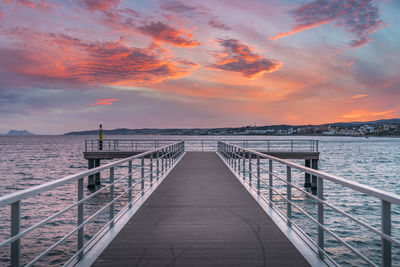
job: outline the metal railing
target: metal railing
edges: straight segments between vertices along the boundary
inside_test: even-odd
[[[91,240],[95,239],[97,235],[105,230],[112,230],[117,219],[121,214],[126,212],[160,179],[165,177],[168,173],[176,164],[184,154],[184,142],[180,141],[172,144],[167,145],[124,159],[112,162],[96,168],[85,171],[23,190],[0,197],[0,207],[8,205],[11,207],[11,237],[5,240],[0,242],[0,248],[10,245],[10,258],[11,266],[21,266],[21,239],[29,233],[47,224],[59,216],[74,208],[77,209],[76,219],[77,223],[76,227],[25,265],[32,266],[62,243],[72,236],[73,234],[77,233],[77,247],[75,253],[66,264],[82,259],[87,252]],[[77,202],[76,202],[35,224],[21,231],[21,202],[38,195],[39,194],[77,181]],[[110,183],[99,190],[84,198],[84,178],[103,171],[109,171],[109,179]],[[85,243],[84,234],[84,226],[93,221],[98,215],[108,211],[109,215],[109,219],[102,229],[96,233],[94,237]],[[84,202],[103,192],[109,192],[109,202],[93,214],[85,219]],[[127,203],[117,214],[115,206],[116,201],[120,200],[123,196],[127,197]],[[124,187],[124,191],[116,197],[114,190],[116,183],[128,182]],[[128,168],[128,173],[121,177],[115,177],[115,169],[122,166]],[[140,174],[140,178],[136,181],[133,180],[133,174]],[[140,167],[133,169],[133,161],[138,162]],[[133,197],[133,190],[141,192]],[[148,159],[149,164],[145,164],[145,158]],[[145,180],[147,184],[145,187]]]
[[[250,149],[254,149],[265,152],[319,152],[319,144],[318,140],[257,140],[229,139],[223,141]],[[152,140],[128,139],[104,139],[101,144],[100,141],[96,139],[89,140],[85,140],[85,152],[110,151],[144,151],[157,148],[161,146],[181,141],[181,140],[158,139]],[[217,151],[217,142],[220,140],[212,139],[185,139],[185,147],[186,151]]]
[[[363,261],[369,265],[376,266],[376,264],[354,247],[330,229],[324,223],[324,210],[329,209],[348,219],[378,236],[381,240],[381,246],[382,266],[392,266],[392,245],[400,247],[400,241],[391,236],[391,228],[392,224],[391,213],[391,209],[392,205],[400,205],[400,197],[399,195],[381,190],[336,176],[332,175],[262,153],[220,141],[218,144],[218,153],[232,171],[238,178],[243,179],[243,183],[249,185],[252,191],[270,206],[286,223],[288,227],[292,228],[295,232],[306,238],[305,242],[312,245],[309,247],[323,259],[327,259],[335,265],[337,265],[326,252],[325,247],[325,234],[329,234],[333,238],[357,255]],[[379,199],[381,203],[381,230],[377,229],[328,202],[324,198],[324,188],[323,184],[325,180],[370,196]],[[292,182],[292,169],[308,174],[317,180],[317,194],[315,195],[298,186]],[[292,213],[293,208],[317,225],[317,243],[296,225],[293,220]],[[308,212],[297,204],[292,199],[292,189],[298,190],[317,203],[317,213],[315,218]],[[286,177],[280,177],[274,169],[273,163],[278,163],[283,165],[286,169]],[[274,202],[274,196],[280,197],[286,204],[286,211],[280,209]],[[286,185],[286,192],[282,194],[275,185],[277,179]],[[264,167],[260,163],[261,159],[268,159],[268,168]],[[264,181],[261,176],[261,172],[268,174],[268,182]],[[268,188],[265,192],[261,188]]]

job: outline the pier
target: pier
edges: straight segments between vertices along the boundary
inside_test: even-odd
[[[307,152],[303,144],[289,139],[276,148],[272,141],[264,140],[256,144],[244,141],[226,140],[207,140],[213,146],[193,145],[192,141],[179,141],[169,140],[165,143],[159,140],[154,146],[127,152],[135,154],[89,169],[85,171],[0,197],[0,206],[10,206],[10,238],[0,241],[0,248],[10,246],[10,266],[32,266],[47,256],[68,238],[76,239],[74,254],[63,264],[67,266],[124,266],[128,265],[145,266],[189,265],[202,266],[333,266],[338,264],[328,251],[326,237],[331,236],[364,264],[375,266],[392,266],[393,250],[399,251],[400,241],[392,236],[392,205],[400,205],[400,196],[320,171],[311,163],[319,158],[318,145],[306,142]],[[324,198],[324,181],[328,181],[376,199],[381,203],[380,228],[371,225],[339,208]],[[36,195],[68,184],[77,184],[76,201],[43,220],[21,228],[21,205]],[[76,227],[33,258],[26,259],[20,249],[26,235],[33,231],[38,231],[55,218],[72,209],[76,210]],[[381,239],[381,263],[376,263],[347,242],[345,238],[334,232],[325,223],[326,216],[346,218]],[[278,157],[272,153],[297,153],[318,153],[318,158],[308,158],[304,155],[305,166]],[[107,194],[108,202],[88,215],[85,204],[100,194]],[[89,240],[84,239],[87,229],[101,214],[107,214],[107,219]],[[315,216],[301,206],[298,199],[293,198],[295,191],[300,192],[315,204]],[[311,192],[301,184],[296,184],[293,179],[298,174],[315,182],[315,192]],[[310,236],[296,222],[299,214],[308,219],[314,230],[314,235]],[[93,176],[104,182],[97,190],[84,194],[85,182],[90,183]],[[101,153],[124,152],[122,148],[106,150],[107,144],[105,140]],[[85,158],[90,159],[87,152],[92,152],[86,141]]]

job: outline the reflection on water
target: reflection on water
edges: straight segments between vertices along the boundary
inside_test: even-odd
[[[3,136],[0,139],[0,195],[23,189],[87,169],[87,161],[83,159],[84,140],[95,136],[45,136],[9,137]],[[320,170],[378,188],[400,194],[400,139],[385,138],[312,137],[320,140],[321,159],[319,165]],[[326,181],[324,185],[325,200],[339,208],[380,230],[380,202],[376,199]],[[77,187],[74,182],[54,190],[46,192],[22,202],[22,230],[74,203],[77,197]],[[375,262],[380,264],[380,238],[333,211],[326,208],[325,213],[325,223],[337,234],[347,242],[361,251]],[[76,209],[72,209],[38,230],[32,232],[22,239],[23,264],[28,262],[74,228],[76,224]],[[73,254],[77,246],[76,235],[72,235],[69,239],[41,261],[38,265],[61,264]],[[343,265],[360,265],[361,263],[353,253],[329,236],[325,235],[327,251]],[[292,189],[294,199],[299,206],[316,217],[316,206],[314,201],[299,191]],[[89,217],[107,202],[109,196],[107,192],[103,192],[85,204],[85,218]],[[294,211],[294,221],[316,240],[316,226],[303,215]],[[9,237],[9,207],[1,207],[0,212],[0,241]],[[108,217],[107,211],[95,219],[85,230],[86,240],[90,239],[104,224]],[[400,239],[400,208],[395,206],[392,210],[393,235]],[[302,186],[304,182],[304,174],[292,170],[292,182]],[[0,265],[7,262],[9,247],[0,249]],[[394,265],[400,263],[400,248],[393,247]],[[116,168],[116,179],[127,173],[127,168]],[[121,136],[116,138],[132,138],[153,139],[157,136]],[[284,177],[286,168],[277,164],[273,168]],[[285,211],[286,204],[275,195],[276,204]],[[274,181],[283,194],[286,189],[284,182]],[[265,139],[266,137],[241,137],[235,136],[234,139]],[[117,210],[122,208],[127,199],[123,198],[116,206]],[[116,189],[116,195],[123,192],[124,181]],[[103,185],[107,184],[108,173],[104,172],[102,176]],[[218,137],[184,137],[199,139],[218,139]],[[177,136],[162,136],[161,139],[178,139]],[[293,139],[310,139],[310,137],[289,137]],[[269,139],[285,139],[285,137],[267,137]],[[262,179],[269,179],[263,172]],[[133,162],[137,166],[140,162]],[[294,161],[303,164],[302,161]]]

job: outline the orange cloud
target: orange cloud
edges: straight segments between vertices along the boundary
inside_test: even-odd
[[[20,6],[26,6],[26,7],[42,9],[42,10],[46,11],[50,9],[50,4],[45,0],[14,0],[14,2]],[[10,3],[13,1],[11,0],[3,0],[3,2]]]
[[[208,67],[216,69],[231,71],[242,73],[244,77],[252,79],[260,77],[265,73],[269,73],[273,72],[277,70],[281,67],[282,63],[277,61],[265,58],[253,52],[250,47],[244,44],[237,40],[233,39],[216,39],[224,48],[224,52],[216,55],[215,56],[218,62]]]
[[[24,45],[23,49],[10,49],[0,52],[3,59],[0,63],[0,67],[4,67],[10,71],[32,77],[43,82],[56,81],[66,83],[120,85],[138,85],[159,83],[167,79],[178,79],[187,75],[199,65],[186,60],[175,59],[171,56],[153,52],[151,48],[140,48],[130,47],[119,41],[115,42],[86,42],[80,39],[61,34],[43,34],[27,29],[18,29],[7,33],[21,40]],[[11,60],[7,63],[7,58],[17,58],[21,61],[17,64]]]
[[[358,94],[356,95],[352,95],[354,96],[350,97],[350,99],[355,100],[356,99],[360,99],[368,97],[368,95],[366,94]]]
[[[89,105],[95,105],[93,106],[102,105],[112,105],[112,102],[119,101],[121,100],[119,99],[98,99],[97,101],[96,99],[94,103],[90,103]]]
[[[269,38],[271,40],[277,40],[291,35],[308,29],[312,28],[329,23],[330,21],[328,20],[324,20],[326,21],[321,21],[313,24],[307,25],[295,25],[291,31],[279,33]]]
[[[379,111],[358,110],[354,110],[349,113],[348,113],[341,115],[341,118],[347,120],[345,121],[358,120],[367,121],[371,120],[384,119],[391,118],[395,116],[394,114],[395,110]]]
[[[200,45],[200,42],[193,40],[192,34],[188,33],[183,30],[178,30],[166,24],[159,21],[160,22],[153,22],[149,24],[142,26],[138,27],[139,31],[145,34],[152,36],[155,39],[153,40],[169,43],[176,46],[182,47],[186,47],[191,48]]]

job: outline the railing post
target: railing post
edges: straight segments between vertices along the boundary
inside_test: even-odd
[[[168,148],[168,170],[170,168],[172,164],[172,159],[171,152],[172,150],[170,145]]]
[[[292,139],[291,141],[291,152],[295,151],[294,150],[294,143]]]
[[[244,182],[245,180],[245,164],[246,156],[245,152],[246,153],[244,149],[243,152],[243,160],[242,165],[243,163],[242,167],[242,171],[243,172],[242,175],[243,173],[242,177]]]
[[[267,145],[267,151],[270,152],[270,140],[268,140]]]
[[[111,183],[110,190],[110,202],[113,202],[114,200],[114,167],[111,167],[110,170],[110,185]],[[115,207],[114,203],[111,203],[110,206],[109,214],[109,218],[111,222],[110,225],[110,227],[111,229],[114,225],[114,207]]]
[[[18,201],[11,204],[11,237],[15,236],[15,235],[19,234],[20,230],[20,217],[21,219],[20,212],[20,201]],[[10,250],[11,248],[10,254],[11,252],[11,266],[14,267],[19,267],[21,263],[20,262],[20,239],[17,239],[11,243]]]
[[[144,155],[141,159],[141,194],[143,197],[144,193]]]
[[[322,225],[324,225],[324,210],[323,203],[318,202],[317,207],[317,212],[318,222]],[[323,200],[323,179],[319,177],[317,177],[317,195],[318,199]],[[322,227],[318,226],[318,245],[323,251],[324,249],[324,230]],[[319,255],[322,259],[323,258],[324,254],[320,251],[319,250]]]
[[[236,160],[237,156],[236,152],[237,154],[237,149],[238,148],[234,147],[233,152],[234,153],[233,156],[233,161],[235,173],[237,170],[237,162]]]
[[[131,189],[132,185],[132,160],[130,160],[128,164],[128,188],[129,188],[128,192],[128,196],[129,208],[133,207],[132,206],[132,187]]]
[[[390,236],[391,234],[391,203],[383,200],[381,200],[381,228],[383,233]],[[392,265],[392,246],[391,242],[382,238],[382,266],[387,267],[393,266]]]
[[[77,219],[77,225],[79,226],[83,223],[84,219],[84,203],[80,203],[77,208],[78,214]],[[84,196],[84,178],[80,178],[78,181],[78,194],[77,198],[78,202],[82,200]],[[78,246],[78,250],[82,249],[84,245],[84,227],[83,227],[78,230],[78,238],[77,242]],[[81,258],[83,255],[83,251],[79,254],[78,258]]]
[[[240,149],[238,149],[237,160],[237,165],[238,169],[237,172],[240,177],[241,169],[241,161],[240,163],[241,156],[240,158],[241,153]]]
[[[270,205],[272,205],[273,197],[273,192],[272,188],[273,184],[273,174],[272,176],[273,168],[273,164],[271,159],[269,159],[269,197]]]
[[[157,169],[156,170],[157,180],[159,180],[159,172],[160,174],[159,169],[159,149],[156,154],[157,158],[156,167]]]
[[[261,156],[257,155],[257,194],[260,195],[260,157]]]
[[[150,187],[152,187],[153,181],[153,153],[151,153],[150,156]]]
[[[291,226],[291,222],[290,220],[292,217],[292,207],[291,203],[290,203],[292,199],[291,190],[291,185],[288,183],[291,183],[291,167],[289,166],[287,166],[287,200],[288,198],[287,207],[287,216],[288,218],[287,223],[290,227]]]
[[[164,175],[164,161],[165,153],[165,149],[162,149],[161,153],[162,157],[161,155],[161,161],[162,175]]]
[[[248,166],[249,172],[249,185],[251,188],[252,182],[252,153],[249,152],[248,155],[249,153],[249,168]]]

